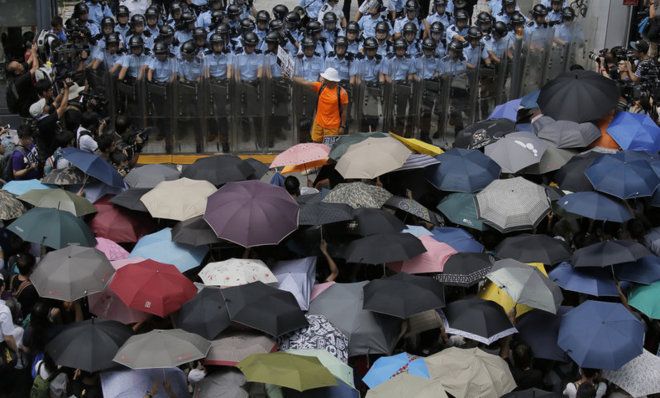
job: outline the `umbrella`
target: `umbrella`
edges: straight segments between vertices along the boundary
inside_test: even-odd
[[[140,199],[153,217],[183,221],[203,214],[206,207],[207,198],[217,190],[209,181],[198,181],[186,178],[176,180],[160,182],[157,186],[147,193],[143,195]]]
[[[60,210],[67,211],[74,215],[79,217],[96,212],[94,206],[86,199],[67,191],[60,189],[51,189],[47,190],[38,189],[31,190],[17,198],[35,207],[48,208],[54,208]]]
[[[301,309],[305,311],[308,310],[311,297],[311,293],[316,277],[316,266],[317,256],[298,259],[278,261],[271,269],[278,281],[278,289],[287,291],[293,294]]]
[[[419,238],[423,237],[424,236],[432,236],[433,234],[427,229],[423,227],[414,225],[406,225],[405,229],[400,232],[404,233],[408,233]]]
[[[247,247],[277,244],[298,228],[298,219],[299,207],[295,200],[282,188],[258,181],[247,181],[227,183],[214,194],[209,197],[204,217],[219,238]]]
[[[656,153],[660,151],[660,128],[648,115],[642,114],[636,114],[628,112],[618,112],[607,128],[607,132],[616,142],[619,146],[625,150],[635,150]]]
[[[130,257],[141,257],[147,259],[151,259],[162,263],[173,264],[182,272],[186,271],[199,266],[208,252],[208,248],[204,246],[193,246],[177,243],[172,240],[172,232],[171,228],[166,228],[148,235],[142,236],[131,252]]]
[[[113,359],[118,350],[132,334],[131,329],[116,321],[92,319],[73,323],[66,326],[46,345],[46,351],[56,364],[62,366],[74,369],[80,369],[90,373],[114,367]]]
[[[226,303],[231,320],[276,337],[309,325],[291,292],[283,291],[260,282],[254,282],[248,284],[226,288],[221,291]]]
[[[588,191],[593,191],[593,187],[584,173],[592,164],[597,159],[603,156],[600,152],[590,151],[575,156],[570,160],[555,173],[555,180],[562,190],[573,192]]]
[[[9,220],[17,218],[22,215],[26,211],[25,207],[22,202],[21,202],[8,192],[0,189],[0,201],[1,205],[0,210],[0,220]]]
[[[541,359],[545,359],[563,362],[568,362],[569,358],[563,350],[557,345],[557,338],[561,322],[562,316],[572,308],[570,307],[561,306],[556,315],[542,310],[533,310],[526,313],[516,320],[516,324],[519,334],[520,339],[528,345],[531,349],[534,357]]]
[[[301,392],[283,387],[281,390],[285,398],[360,398],[360,392],[348,384],[337,378],[336,381],[338,385],[317,388]]]
[[[399,141],[390,137],[384,137],[380,138],[370,138],[350,146],[342,157],[337,161],[336,170],[345,178],[356,178],[373,179],[379,176],[397,169],[404,164],[411,152],[408,148]],[[372,156],[377,153],[379,156]]]
[[[544,188],[520,177],[510,179],[502,180],[495,180],[482,191],[476,195],[479,216],[487,223],[503,233],[519,230],[534,229],[550,210],[550,204]]]
[[[330,158],[336,160],[340,159],[351,145],[365,140],[371,137],[386,137],[387,133],[377,132],[370,133],[366,132],[362,132],[358,133],[340,136],[334,143],[331,148],[331,151],[329,155]]]
[[[117,171],[109,162],[97,155],[92,153],[75,148],[68,147],[62,149],[62,156],[73,165],[88,175],[95,178],[103,183],[112,187],[123,188],[125,185],[122,177]]]
[[[196,287],[172,265],[159,263],[152,260],[145,260],[138,263],[129,264],[117,270],[109,285],[110,289],[127,305],[131,308],[163,317],[178,310],[182,304],[194,297],[197,292]]]
[[[360,182],[353,183],[343,183],[337,184],[334,189],[325,196],[322,202],[331,203],[342,203],[350,205],[353,209],[362,208],[381,208],[393,195],[381,187],[370,185]]]
[[[583,71],[578,70],[563,73],[547,83],[541,89],[538,100],[538,104],[543,114],[558,120],[568,120],[580,123],[599,119],[615,108],[620,94],[618,86],[616,82],[591,71]]]
[[[404,273],[398,273],[389,277],[373,280],[364,286],[364,294],[363,309],[404,319],[425,311],[444,307],[445,303],[443,286],[435,280],[429,277],[411,275]]]
[[[602,192],[612,195],[621,199],[627,199],[652,195],[660,181],[659,177],[655,174],[647,160],[625,160],[624,155],[618,154],[613,155],[605,155],[594,161],[590,167],[586,169],[585,174],[588,179],[596,190]]]
[[[108,371],[101,372],[100,377],[104,397],[115,397],[119,398],[145,396],[145,391],[149,391],[156,382],[162,385],[167,381],[174,396],[179,397],[189,397],[187,380],[186,376],[182,370],[178,368],[164,368],[162,369],[144,369],[136,370],[128,369]],[[153,398],[170,398],[169,393],[163,388],[159,387]]]
[[[271,168],[287,166],[304,165],[312,162],[321,161],[327,161],[331,148],[324,144],[314,143],[301,143],[293,146],[289,148],[277,155],[269,167]]]
[[[617,370],[603,370],[602,377],[615,384],[634,397],[650,396],[660,393],[660,358],[647,350],[643,350],[642,354],[629,361]]]
[[[409,149],[423,155],[432,156],[436,156],[442,154],[444,151],[439,147],[428,143],[418,139],[412,138],[408,138],[389,132],[390,136],[396,139],[405,145]]]
[[[559,148],[565,149],[574,148],[583,148],[587,147],[596,140],[600,138],[601,134],[599,128],[592,123],[577,123],[572,121],[562,120],[558,120],[545,124],[537,133],[538,137],[551,142]]]
[[[495,262],[490,272],[487,277],[499,287],[507,292],[516,303],[528,305],[533,308],[541,309],[555,314],[563,299],[561,289],[554,283],[536,269],[528,264],[519,262],[512,259],[503,259]]]
[[[308,320],[309,325],[278,338],[278,345],[281,350],[321,350],[326,352],[343,363],[348,362],[349,339],[344,333],[328,321],[325,316],[316,314],[308,314],[304,316]]]
[[[204,287],[191,300],[183,304],[179,311],[175,322],[176,326],[188,332],[195,333],[207,339],[211,340],[215,338],[231,324],[224,300],[219,288],[209,287]]]
[[[363,309],[363,288],[368,282],[364,281],[355,283],[335,283],[313,300],[310,305],[309,314],[323,315],[330,323],[343,332],[349,339],[349,356],[368,354],[390,354],[398,338],[400,323],[398,319],[388,316],[374,313]]]
[[[483,147],[510,133],[515,132],[515,122],[508,119],[497,119],[493,120],[486,120],[475,123],[458,132],[455,139],[454,144],[454,148],[463,148],[478,149]]]
[[[229,182],[244,181],[254,175],[256,171],[251,165],[234,155],[217,155],[197,159],[192,165],[183,170],[182,177],[194,180],[202,180],[207,181],[216,186],[220,186]]]
[[[336,283],[333,281],[329,281],[331,282],[315,283],[313,287],[310,298],[310,303],[312,299],[313,300],[330,287]]]
[[[300,208],[299,221],[299,225],[322,225],[345,221],[353,219],[353,210],[349,205],[338,203],[312,202],[310,203],[301,204]]]
[[[9,231],[13,232],[25,241],[39,244],[56,249],[62,248],[70,244],[91,247],[95,246],[96,242],[89,228],[81,219],[74,216],[71,213],[51,208],[33,208],[18,218],[7,227]]]
[[[442,273],[434,275],[434,278],[440,282],[447,285],[468,287],[474,285],[482,279],[489,273],[493,263],[493,259],[490,255],[481,253],[458,253],[451,256],[446,262]]]
[[[482,244],[475,240],[471,234],[463,229],[451,227],[434,227],[431,231],[435,240],[445,243],[454,248],[458,252],[468,252],[479,253],[483,252],[484,248]]]
[[[488,345],[504,337],[508,336],[517,332],[516,328],[513,326],[501,307],[492,301],[475,298],[469,298],[467,299],[459,300],[449,303],[444,310],[446,321],[446,332],[450,334],[455,334]]]
[[[287,349],[286,352],[297,355],[316,357],[322,364],[325,367],[341,382],[353,388],[354,388],[354,377],[353,368],[324,349]]]
[[[438,215],[432,213],[425,207],[418,202],[413,199],[397,196],[392,196],[386,203],[386,205],[403,211],[407,213],[417,217],[428,222],[434,222],[433,219],[438,217]]]
[[[92,294],[87,296],[90,312],[102,319],[112,320],[127,324],[139,323],[148,319],[150,315],[146,313],[132,309],[122,302],[120,298],[110,289],[106,287],[102,292]]]
[[[446,398],[447,396],[443,386],[439,380],[423,378],[404,372],[395,376],[367,392],[366,398],[398,398],[408,396],[418,398]]]
[[[559,331],[558,340],[559,346],[581,367],[613,370],[618,369],[632,359],[642,353],[645,325],[621,304],[587,300],[567,313],[563,315]]]
[[[498,356],[487,353],[478,348],[466,349],[452,347],[430,356],[425,359],[432,378],[441,382],[447,392],[453,396],[458,397],[499,397],[513,390],[517,386],[506,362]]]
[[[114,204],[130,210],[141,212],[148,213],[148,210],[144,204],[140,199],[144,195],[152,189],[150,188],[130,188],[112,197],[110,201]]]
[[[97,243],[95,248],[104,254],[108,260],[112,261],[116,260],[120,260],[128,258],[129,252],[122,247],[116,243],[110,240],[103,238],[97,237]]]
[[[277,347],[276,342],[272,339],[264,335],[253,332],[234,332],[226,334],[224,333],[219,337],[211,342],[211,347],[204,362],[208,365],[225,366],[234,366],[244,359],[253,354],[260,353],[266,353],[275,351]]]
[[[512,133],[485,147],[485,154],[497,163],[501,167],[501,171],[505,173],[515,173],[529,166],[539,163],[548,146],[546,142],[531,134],[525,133]]]
[[[572,265],[564,261],[556,267],[549,273],[548,277],[564,290],[586,294],[599,297],[618,297],[619,295],[615,282],[609,275],[601,270],[597,269],[587,272],[584,268],[580,270],[574,269]]]
[[[396,355],[380,357],[373,364],[367,373],[362,379],[367,386],[372,389],[382,384],[391,379],[395,376],[404,373],[422,378],[431,379],[424,359],[404,352]]]
[[[516,122],[517,120],[517,115],[521,102],[521,98],[517,99],[511,100],[503,104],[497,105],[491,113],[488,118],[488,119],[492,120],[497,119],[507,119]]]
[[[134,243],[153,230],[153,223],[151,219],[143,214],[134,214],[129,211],[114,205],[109,201],[107,197],[105,197],[94,204],[97,212],[91,221],[90,226],[92,230],[96,235],[116,242],[125,243]]]
[[[647,316],[652,319],[660,319],[660,303],[658,299],[660,292],[660,282],[654,282],[653,284],[635,287],[629,294],[628,301],[629,305],[635,308]]]
[[[612,265],[635,261],[643,257],[652,254],[644,246],[634,241],[626,240],[612,240],[596,243],[576,250],[573,255],[571,261],[574,267],[606,267]]]
[[[207,375],[200,381],[194,384],[194,398],[248,398],[249,394],[244,388],[246,381],[245,376],[236,369],[223,369]]]
[[[84,173],[75,167],[70,166],[63,169],[54,169],[48,174],[42,178],[41,182],[44,184],[48,184],[61,186],[80,185],[85,183],[87,177]]]
[[[547,235],[533,234],[523,234],[506,238],[496,247],[496,256],[499,258],[512,258],[522,262],[539,262],[550,265],[569,259],[571,255],[569,247],[561,240],[553,238]]]
[[[121,260],[110,260],[111,264],[115,270],[117,270],[129,264],[133,264],[141,262],[145,260],[144,258],[138,257],[131,257]]]
[[[617,279],[630,282],[647,285],[659,280],[660,280],[660,257],[652,255],[643,257],[635,262],[629,263],[618,264],[614,266],[614,274]]]
[[[399,232],[405,228],[405,224],[392,214],[386,211],[378,209],[362,208],[353,211],[358,224],[359,233],[363,236],[386,233],[395,233]]]
[[[125,176],[124,181],[130,188],[147,189],[151,189],[155,187],[162,181],[168,181],[180,179],[180,173],[174,166],[162,164],[148,164],[133,169]]]
[[[537,103],[540,92],[540,90],[535,90],[527,94],[521,98],[521,102],[520,105],[523,109],[534,109],[538,108],[538,104]]]
[[[210,342],[195,334],[186,332],[180,329],[173,329],[165,330],[158,329],[142,334],[131,336],[119,350],[113,361],[133,369],[171,368],[206,357],[210,347]]]
[[[398,272],[404,272],[409,274],[442,272],[447,260],[457,253],[452,247],[447,244],[438,241],[429,236],[418,237],[426,249],[426,252],[405,261],[397,263],[392,263],[387,266]]]
[[[547,149],[543,154],[539,163],[538,164],[534,164],[520,171],[521,173],[528,174],[533,174],[537,175],[549,173],[558,170],[567,163],[570,159],[576,155],[575,151],[558,148],[552,144],[548,143]]]
[[[656,227],[648,231],[644,238],[644,242],[647,247],[656,255],[660,255],[660,227]]]
[[[204,284],[209,285],[227,287],[244,285],[250,283],[258,281],[268,284],[273,284],[278,282],[276,277],[267,266],[267,265],[260,260],[244,259],[231,258],[220,262],[216,262],[208,263],[198,274]]]
[[[2,190],[3,190],[17,196],[23,195],[31,190],[48,190],[53,188],[43,184],[34,178],[30,180],[13,180],[6,183],[2,186]]]
[[[171,233],[173,241],[180,244],[195,246],[199,246],[212,245],[220,242],[212,229],[203,218],[203,216],[198,216],[190,219],[178,222],[172,229]]]
[[[595,220],[615,222],[623,223],[633,218],[633,215],[627,207],[620,203],[602,194],[595,192],[576,192],[565,196],[558,201],[559,207],[569,213]]]
[[[273,384],[301,391],[317,388],[336,385],[337,383],[334,376],[325,368],[317,358],[313,357],[296,355],[283,352],[277,352],[265,354],[254,354],[245,359],[238,364],[238,368],[244,373],[248,381]]]
[[[347,262],[367,264],[383,264],[398,261],[402,261],[410,259],[423,253],[427,250],[419,239],[410,234],[404,233],[384,233],[382,234],[376,234],[352,241],[345,250],[344,255]]]
[[[83,194],[91,203],[95,203],[105,196],[113,196],[123,192],[125,188],[112,187],[104,183],[100,182],[93,181],[83,186],[84,190]]]
[[[427,168],[427,179],[438,189],[444,191],[471,193],[479,191],[499,177],[501,169],[498,164],[478,150],[471,150],[454,148],[437,157],[441,164],[440,166],[435,166]]]
[[[250,179],[254,178],[255,179],[260,179],[268,172],[269,168],[267,165],[260,161],[254,158],[243,158],[244,162],[248,163],[255,170],[254,174],[250,177]]]
[[[422,169],[432,165],[440,164],[440,161],[428,155],[412,153],[408,157],[403,165],[395,170],[393,172],[401,171]]]
[[[536,388],[531,388],[523,390],[514,391],[503,396],[502,398],[561,398],[564,396],[560,393],[556,392],[551,392],[543,390]]]

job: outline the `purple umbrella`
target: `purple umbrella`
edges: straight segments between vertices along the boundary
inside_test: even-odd
[[[250,181],[230,182],[226,184],[208,198],[207,205],[204,218],[219,238],[247,247],[278,244],[298,227],[298,219],[299,207],[295,200],[289,195],[285,189],[255,180]]]

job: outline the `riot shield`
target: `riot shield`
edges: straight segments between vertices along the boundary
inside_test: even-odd
[[[495,105],[504,103],[508,101],[512,82],[512,78],[511,74],[512,70],[511,60],[509,51],[506,51],[504,55],[500,58],[500,62],[494,65],[494,79],[493,88],[494,92],[493,97],[493,104]]]
[[[203,151],[203,139],[202,124],[198,108],[202,98],[202,85],[198,82],[179,82],[176,84],[175,97],[175,112],[176,122],[173,147],[175,152],[180,153],[198,153]]]
[[[359,80],[359,82],[355,88],[357,97],[356,106],[356,116],[358,124],[358,130],[363,132],[370,131],[379,131],[383,129],[384,105],[384,86],[377,81],[367,82],[363,80]]]
[[[550,48],[547,60],[545,75],[547,80],[551,80],[568,69],[568,63],[570,46],[569,43],[560,43],[554,42]]]
[[[265,127],[266,139],[265,150],[272,151],[282,151],[297,143],[294,126],[292,119],[293,112],[292,95],[293,85],[290,79],[283,77],[265,79],[264,84],[265,92],[264,96],[265,114]]]
[[[441,98],[441,81],[438,79],[424,79],[416,85],[415,94],[416,99],[415,103],[416,125],[419,128],[415,136],[426,142],[431,142],[431,137],[439,139],[441,134],[442,124],[439,119],[443,102]]]
[[[385,99],[390,102],[390,105],[386,105],[386,109],[391,111],[386,131],[392,131],[402,136],[409,137],[414,137],[413,118],[415,110],[414,107],[413,84],[409,81],[393,81],[390,86],[390,95]]]
[[[472,123],[474,119],[474,113],[477,96],[478,88],[475,84],[478,78],[478,69],[460,72],[447,76],[442,80],[445,87],[442,94],[446,96],[446,101],[440,119],[444,121],[443,138],[442,136],[441,146],[449,146],[453,143],[455,134],[466,126]]]
[[[354,86],[347,80],[343,80],[338,84],[347,92],[349,101],[348,106],[346,118],[346,129],[344,134],[349,134],[352,132],[358,132],[358,121],[356,111],[357,92]]]
[[[107,100],[106,110],[107,114],[110,118],[110,125],[113,129],[117,111],[116,104],[114,79],[109,74],[105,67],[100,67],[96,70],[88,69],[87,78],[88,83],[92,88],[94,93]]]
[[[125,114],[131,121],[132,126],[136,128],[143,128],[145,125],[145,91],[144,80],[128,79],[116,82],[117,95],[116,96],[118,102],[117,111],[120,114]]]
[[[295,135],[297,138],[297,142],[310,142],[314,115],[316,109],[317,99],[317,94],[305,86],[300,84],[294,83],[292,88],[293,92],[293,97],[294,123]]]
[[[267,148],[263,126],[264,112],[264,94],[263,79],[258,78],[252,81],[244,81],[239,79],[233,80],[234,92],[232,105],[233,121],[233,132],[231,140],[233,144],[232,152],[264,152]]]
[[[206,133],[204,141],[204,152],[209,152],[213,153],[222,152],[230,152],[231,144],[229,137],[230,129],[230,114],[231,106],[230,83],[228,79],[217,79],[211,78],[206,80],[204,87],[204,110],[206,129]]]
[[[148,153],[171,153],[172,149],[173,113],[173,97],[174,89],[172,83],[167,83],[145,82],[146,99],[147,125],[156,129],[153,134],[149,136],[149,140],[144,145],[143,152]]]
[[[511,77],[509,91],[509,98],[518,98],[521,96],[522,84],[522,78],[527,52],[526,42],[520,36],[513,39],[509,52],[510,54],[510,75]]]
[[[525,43],[525,59],[523,65],[521,81],[521,88],[520,97],[540,88],[546,82],[546,70],[543,66],[547,64],[548,55],[552,40],[552,29],[546,29],[538,31],[526,36]]]

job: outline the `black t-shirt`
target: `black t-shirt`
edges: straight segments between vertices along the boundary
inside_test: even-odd
[[[19,114],[24,117],[30,117],[29,108],[32,104],[38,100],[38,96],[34,87],[31,74],[26,72],[21,75],[14,78],[14,83],[18,97],[19,109]]]
[[[58,129],[57,123],[59,118],[56,112],[40,118],[37,122],[37,127],[39,132],[36,141],[40,160],[45,160],[56,150],[56,143],[55,141]]]
[[[30,314],[35,303],[39,298],[38,294],[35,287],[30,282],[26,283],[24,288],[18,294],[18,290],[19,290],[23,282],[17,277],[19,276],[14,276],[11,281],[11,285],[10,290],[18,302],[20,303],[23,316]]]

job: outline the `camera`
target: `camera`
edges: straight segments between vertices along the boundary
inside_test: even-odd
[[[593,61],[599,63],[601,58],[605,58],[609,50],[606,48],[604,49],[597,51],[599,52],[591,51],[588,54],[588,58]]]

